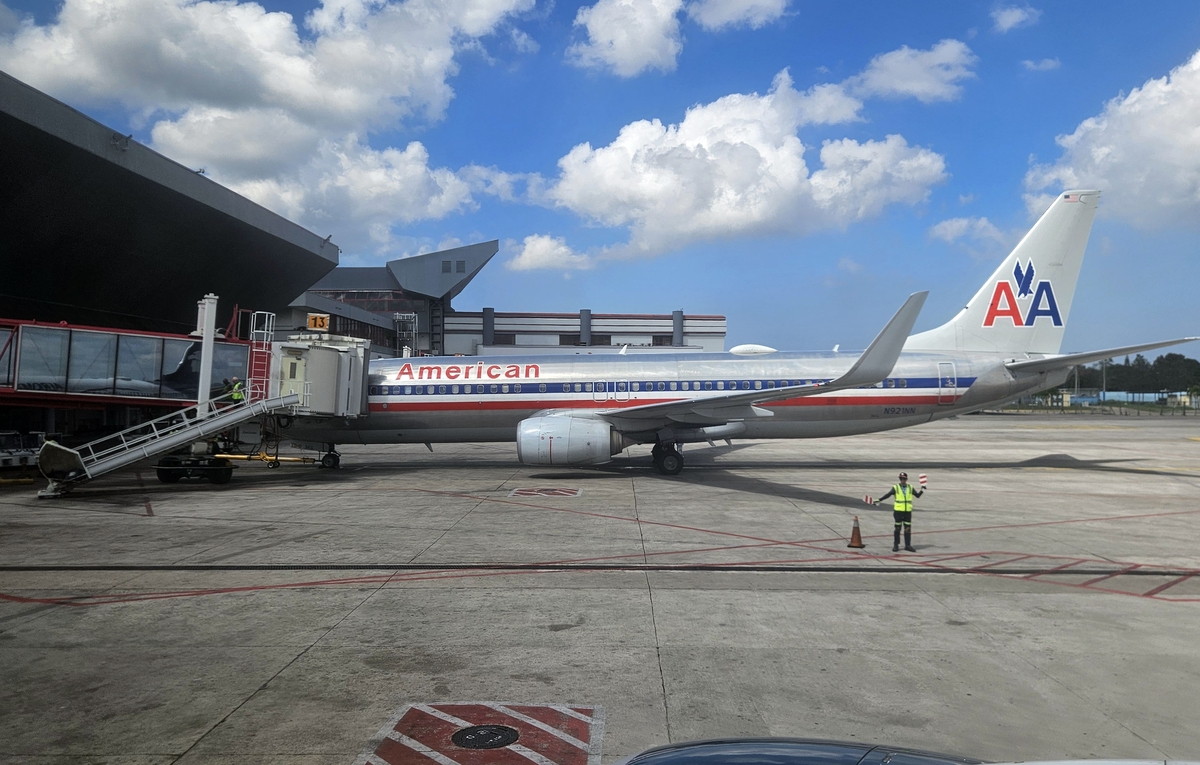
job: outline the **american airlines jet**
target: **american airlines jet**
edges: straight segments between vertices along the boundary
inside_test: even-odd
[[[1076,365],[1198,339],[1188,338],[1060,356],[1059,352],[1100,192],[1083,190],[1062,193],[955,318],[935,329],[909,336],[927,293],[913,294],[862,354],[779,352],[673,354],[403,358],[372,361],[368,388],[369,417],[340,421],[297,419],[285,433],[294,440],[323,445],[336,461],[336,444],[423,443],[515,441],[520,462],[534,465],[571,466],[604,464],[631,444],[651,444],[655,467],[664,474],[679,474],[684,464],[680,444],[737,438],[808,438],[860,434],[916,425],[1010,402],[1021,396],[1062,384]]]

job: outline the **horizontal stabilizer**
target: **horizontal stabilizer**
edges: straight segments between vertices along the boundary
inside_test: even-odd
[[[1073,354],[1028,360],[1008,362],[1006,366],[1011,372],[1038,373],[1059,370],[1074,366],[1188,342],[1200,340],[1200,337],[1188,337],[1172,340]]]

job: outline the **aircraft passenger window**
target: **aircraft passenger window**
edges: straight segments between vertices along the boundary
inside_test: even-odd
[[[439,386],[438,391],[439,394],[446,394],[447,390],[447,386],[441,385],[443,386]]]
[[[408,395],[412,393],[412,387],[410,386],[404,386],[404,395]]]
[[[888,388],[894,388],[896,384],[895,380],[893,379],[889,379],[885,381]]]
[[[772,379],[771,381],[767,381],[766,386],[768,389],[772,389],[775,387],[775,383]]]
[[[617,382],[617,392],[623,392],[627,390],[627,382]]]
[[[631,385],[632,390],[636,392],[640,391],[640,387],[641,387],[639,382],[633,382]]]
[[[498,385],[494,384],[493,383],[490,387],[490,393],[494,394],[498,392]]]
[[[547,390],[547,386],[543,383],[544,384],[539,384],[539,392],[544,394]]]
[[[431,395],[435,393],[436,388],[437,387],[433,385],[429,385],[427,391],[427,393]]]
[[[451,391],[454,394],[458,394],[460,390],[460,386],[456,385],[452,386]]]
[[[677,390],[678,386],[676,382],[673,381],[669,383],[669,389],[673,391]]]
[[[514,392],[519,393],[521,393],[522,388],[521,384],[517,383],[518,384],[514,384],[513,388]]]
[[[907,386],[907,380],[905,379],[900,379],[899,381],[898,379],[899,387],[904,388],[908,387]]]
[[[501,389],[503,393],[508,393],[510,390],[510,386],[507,384],[503,384],[501,388]]]
[[[705,381],[704,384],[704,389],[707,390],[712,390],[712,382],[710,381]]]
[[[681,386],[682,390],[689,390],[689,387],[690,383],[686,381],[685,381],[681,383]]]
[[[472,393],[472,386],[470,385],[464,385],[463,388],[464,393],[468,394]]]
[[[591,383],[587,383],[583,386],[587,392],[592,392],[593,390],[593,384]]]
[[[719,390],[723,390],[725,389],[725,385],[724,381],[718,381],[717,384],[717,389]]]
[[[754,382],[754,389],[759,390],[763,389],[762,388],[762,381],[758,380],[757,380],[755,381]]]
[[[581,392],[582,390],[582,385],[579,383],[575,383],[574,386],[574,391],[577,392]]]

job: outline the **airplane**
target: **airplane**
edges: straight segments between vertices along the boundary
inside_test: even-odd
[[[861,355],[838,352],[776,352],[760,345],[725,353],[609,355],[392,358],[370,362],[367,417],[341,420],[294,419],[284,432],[292,440],[325,448],[324,465],[337,467],[336,444],[431,443],[515,441],[521,463],[545,466],[601,465],[633,444],[652,444],[653,463],[661,474],[676,475],[685,467],[680,445],[734,438],[816,438],[869,433],[917,425],[1000,405],[1065,382],[1074,366],[1198,339],[1191,337],[1067,355],[1059,353],[1099,196],[1098,190],[1063,191],[955,318],[934,329],[909,336],[927,293],[913,293]]]

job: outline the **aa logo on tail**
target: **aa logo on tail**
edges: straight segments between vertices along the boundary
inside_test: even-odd
[[[1063,325],[1051,282],[1047,280],[1038,281],[1034,287],[1034,267],[1032,258],[1024,269],[1018,259],[1013,272],[1014,280],[998,281],[995,286],[991,301],[983,322],[983,327],[993,327],[998,319],[1008,318],[1016,328],[1032,326],[1039,317],[1048,317],[1057,328]],[[1023,313],[1021,303],[1029,302]],[[1023,300],[1031,295],[1032,300]]]

